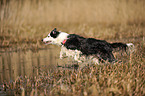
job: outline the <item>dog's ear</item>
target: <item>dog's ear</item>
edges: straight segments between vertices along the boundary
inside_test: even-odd
[[[56,34],[56,30],[58,29],[54,28],[52,32],[54,33],[52,34]]]
[[[55,34],[55,33],[57,29],[55,28],[50,32],[54,34]]]
[[[55,27],[53,31],[56,31],[57,29]]]

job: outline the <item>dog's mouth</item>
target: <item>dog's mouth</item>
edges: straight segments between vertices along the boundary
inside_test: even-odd
[[[53,43],[50,41],[44,41],[44,44],[47,45]]]

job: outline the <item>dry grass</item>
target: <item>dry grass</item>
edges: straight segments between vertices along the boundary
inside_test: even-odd
[[[9,84],[6,84],[7,92],[11,92],[8,90],[15,90],[13,94],[18,95],[22,94],[22,96],[28,95],[29,96],[39,95],[41,96],[66,95],[70,95],[74,96],[77,95],[81,96],[81,95],[85,96],[90,95],[90,96],[107,95],[115,95],[130,96],[134,95],[137,96],[141,96],[145,95],[145,76],[144,69],[145,67],[143,62],[145,62],[143,58],[140,56],[136,56],[138,57],[132,58],[131,63],[124,63],[113,65],[97,65],[89,66],[89,65],[82,69],[75,70],[63,69],[59,69],[52,71],[54,72],[47,71],[49,72],[44,72],[44,70],[34,77],[19,77],[16,81]]]
[[[48,72],[41,71],[37,76],[33,77],[20,77],[16,80],[10,84],[6,83],[4,85],[4,90],[14,90],[15,94],[30,95],[30,96],[37,95],[47,96],[48,95],[98,95],[119,95],[130,96],[134,95],[138,96],[145,95],[145,56],[145,33],[145,29],[144,25],[145,19],[145,11],[144,13],[145,5],[145,0],[81,0],[1,0],[0,7],[0,46],[1,51],[9,50],[26,49],[35,49],[44,48],[40,40],[48,34],[48,31],[50,31],[55,27],[62,31],[79,34],[87,37],[91,37],[104,39],[113,42],[113,41],[130,42],[134,43],[136,47],[135,53],[131,55],[129,60],[124,60],[128,62],[114,65],[100,65],[88,66],[83,69],[74,70],[62,69],[55,70],[52,72],[48,71]]]

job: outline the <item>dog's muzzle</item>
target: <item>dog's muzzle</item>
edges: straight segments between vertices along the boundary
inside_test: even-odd
[[[53,43],[50,41],[45,41],[44,39],[40,40],[46,45]]]

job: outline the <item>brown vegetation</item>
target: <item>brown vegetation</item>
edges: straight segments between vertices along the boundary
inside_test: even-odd
[[[59,69],[52,72],[46,71],[48,72],[41,71],[38,76],[32,77],[20,77],[16,80],[10,84],[4,83],[4,90],[14,90],[15,94],[30,95],[30,96],[37,95],[77,95],[108,95],[121,95],[128,96],[136,95],[141,96],[145,95],[145,31],[145,11],[144,13],[145,5],[145,0],[1,0],[0,3],[0,51],[10,50],[25,49],[35,49],[44,48],[40,40],[44,37],[56,26],[59,30],[64,31],[70,33],[75,33],[87,37],[91,37],[95,38],[104,39],[110,42],[116,41],[125,43],[130,42],[134,43],[136,47],[136,51],[128,57],[131,58],[125,63],[116,64],[112,65],[96,65],[90,66],[90,65],[85,68],[76,70],[67,70]]]

